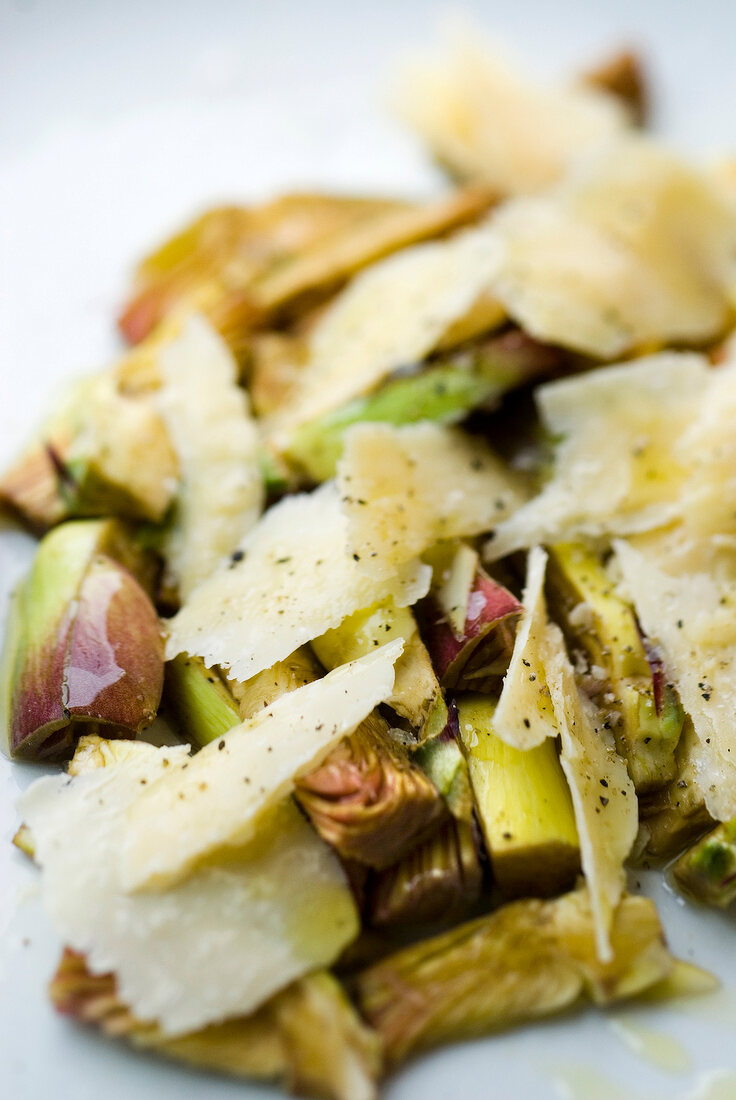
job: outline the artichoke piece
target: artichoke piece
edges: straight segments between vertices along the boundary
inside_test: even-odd
[[[677,773],[675,777],[664,787],[640,801],[640,836],[636,848],[646,857],[658,860],[669,859],[678,855],[692,842],[715,825],[706,807],[703,792],[698,782],[695,755],[699,746],[690,718],[686,717],[681,737],[676,752]]]
[[[27,856],[31,859],[35,859],[35,846],[32,834],[30,830],[26,825],[22,824],[15,833],[12,839],[12,843]]]
[[[377,1034],[361,1021],[337,980],[326,971],[319,971],[293,983],[250,1016],[232,1019],[177,1038],[166,1038],[155,1025],[138,1021],[118,997],[114,974],[92,975],[83,956],[66,948],[48,990],[56,1011],[97,1028],[109,1036],[128,1039],[134,1045],[200,1068],[237,1076],[267,1080],[280,1078],[292,1091],[338,1100],[371,1100],[381,1069],[381,1042]]]
[[[521,603],[509,591],[478,568],[475,572],[467,598],[466,618],[462,630],[456,633],[447,617],[430,596],[423,606],[421,613],[423,632],[436,672],[443,687],[461,690],[488,692],[499,690],[513,650],[517,622],[523,609]]]
[[[324,673],[308,646],[302,646],[287,658],[260,672],[246,681],[227,679],[227,685],[238,705],[241,720],[252,718],[257,712],[268,706],[282,695],[311,683]]]
[[[408,754],[406,748],[392,736],[384,719],[375,713],[367,718],[352,735],[341,742],[317,769],[296,781],[297,799],[324,840],[336,849],[343,859],[379,867],[387,866],[424,838],[446,814],[443,803],[435,786]],[[238,702],[242,719],[249,718],[284,694],[318,678],[322,670],[308,647],[302,647],[284,661],[242,683],[230,680],[229,685]],[[335,661],[335,667],[374,650],[372,645],[354,648],[351,655]],[[394,633],[382,631],[380,645],[393,639]]]
[[[680,890],[699,901],[720,908],[727,908],[736,897],[736,817],[719,825],[679,858],[672,869],[673,878]]]
[[[334,476],[337,463],[342,454],[344,433],[355,423],[382,422],[400,426],[427,420],[442,424],[459,422],[474,409],[493,407],[506,392],[541,375],[551,373],[560,366],[561,356],[557,349],[538,343],[516,328],[498,336],[493,336],[462,349],[442,353],[412,373],[400,372],[388,379],[375,393],[355,399],[340,409],[328,413],[295,429],[284,451],[285,457],[315,481],[320,482]]]
[[[336,291],[352,276],[365,267],[403,248],[447,234],[453,230],[477,222],[497,200],[497,194],[486,186],[478,185],[459,189],[435,201],[419,205],[383,201],[385,210],[376,209],[375,217],[365,219],[343,234],[335,233],[307,249],[290,264],[272,268],[253,286],[253,296],[267,316],[279,320],[293,316],[322,301]],[[497,307],[493,314],[496,324],[501,313]]]
[[[372,1100],[376,1094],[376,1083],[381,1073],[383,1060],[381,1039],[375,1031],[362,1021],[337,980],[326,971],[319,971],[294,984],[276,998],[272,1011],[283,1038],[287,1063],[286,1082],[293,1093],[345,1100]]]
[[[271,267],[287,262],[319,241],[388,210],[403,207],[400,203],[305,194],[288,194],[257,207],[222,207],[211,209],[176,234],[143,260],[138,269],[132,296],[119,318],[119,327],[128,341],[135,344],[150,334],[162,319],[183,306],[204,311],[211,317],[216,313],[229,320],[231,326],[247,327],[254,315],[254,306],[245,295],[256,278]]]
[[[479,900],[483,879],[483,873],[474,842],[472,826],[452,819],[426,842],[416,848],[400,862],[386,870],[375,878],[370,895],[369,910],[371,923],[376,926],[412,926],[418,923],[445,921],[462,917]]]
[[[397,607],[390,599],[348,617],[337,627],[311,642],[315,653],[327,670],[357,658],[398,637],[405,639],[404,651],[396,663],[394,689],[386,702],[412,725],[421,740],[433,731],[432,726],[442,728],[445,723],[446,713],[441,690],[426,648],[420,637],[414,617],[410,609]]]
[[[684,714],[674,687],[664,681],[661,664],[651,650],[651,663],[631,608],[615,594],[612,583],[595,552],[580,543],[559,544],[549,552],[548,585],[550,603],[563,628],[572,647],[584,651],[593,679],[592,687],[613,731],[618,751],[624,758],[638,794],[666,785],[676,774],[675,754],[683,726]]]
[[[210,211],[164,245],[140,266],[133,296],[118,322],[124,335],[133,344],[146,337],[167,314],[184,306],[204,311],[237,353],[243,353],[249,330],[269,319],[280,320],[324,300],[360,268],[398,249],[476,220],[494,200],[495,195],[486,188],[469,188],[432,203],[417,206],[393,200],[348,198],[313,194],[292,194],[254,208],[221,208]]]
[[[181,654],[165,665],[164,698],[172,708],[177,719],[179,731],[196,745],[200,747],[220,737],[229,729],[241,721],[237,702],[216,668],[207,669],[202,659]]]
[[[493,731],[494,701],[486,696],[473,695],[458,698],[460,740],[466,753],[477,815],[484,835],[495,881],[505,895],[515,897],[548,897],[571,888],[580,869],[580,852],[572,802],[568,786],[558,758],[555,743],[550,739],[527,751],[522,751],[503,742]]]
[[[467,763],[458,741],[459,730],[457,704],[452,700],[446,711],[446,721],[444,727],[436,734],[428,738],[414,753],[414,758],[432,781],[442,796],[453,817],[468,824],[473,820],[473,800]]]
[[[296,780],[296,797],[317,831],[343,858],[353,860],[378,868],[386,867],[400,859],[434,830],[447,814],[444,804],[434,784],[408,754],[404,746],[393,738],[385,721],[374,713],[333,751],[324,763],[308,775]]]
[[[694,964],[675,958],[673,969],[669,975],[651,986],[638,997],[641,1001],[655,1004],[663,1001],[715,992],[720,987],[720,983],[716,977],[708,971]]]
[[[645,124],[648,111],[648,94],[646,81],[640,58],[634,53],[624,50],[613,55],[594,68],[584,73],[582,77],[583,83],[610,93],[617,97],[626,107],[634,124],[641,126]]]
[[[110,734],[122,730],[135,733],[154,722],[163,685],[163,641],[155,609],[135,576],[117,560],[121,555],[134,565],[136,552],[118,554],[126,549],[125,530],[113,521],[72,521],[54,529],[40,542],[31,571],[16,595],[4,652],[2,679],[8,754],[30,759],[68,756],[83,724],[104,724]]]
[[[0,499],[15,510],[34,531],[42,532],[64,520],[75,517],[116,515],[126,519],[162,522],[173,499],[177,487],[178,462],[164,423],[151,402],[121,393],[114,372],[108,371],[75,381],[62,398],[59,407],[42,428],[38,437],[0,480]]]
[[[603,1006],[639,993],[670,974],[675,963],[667,949],[654,904],[646,898],[625,896],[617,910],[611,937],[615,955],[610,963],[602,964],[597,958],[590,898],[583,888],[551,901],[532,899],[511,903],[491,914],[466,923],[394,954],[361,973],[356,980],[357,1001],[364,1017],[383,1036],[388,1063],[394,1066],[416,1051],[444,1042],[473,1037],[530,1021],[568,1007],[584,995]]]

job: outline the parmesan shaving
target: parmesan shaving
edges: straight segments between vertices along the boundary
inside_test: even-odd
[[[626,136],[578,165],[558,187],[544,195],[511,200],[492,219],[500,246],[498,271],[491,285],[495,295],[525,330],[537,338],[609,360],[650,341],[699,342],[716,337],[726,324],[736,279],[736,211],[715,182],[642,137]]]
[[[450,166],[458,176],[486,181],[506,194],[535,191],[546,187],[560,178],[575,155],[621,130],[628,120],[624,108],[613,96],[590,88],[540,87],[517,67],[511,68],[493,46],[467,33],[456,33],[438,56],[417,59],[406,71],[397,90],[396,107],[401,117],[421,135],[437,158]]]
[[[533,547],[528,556],[526,585],[523,596],[523,613],[517,630],[514,648],[497,707],[494,714],[494,732],[509,745],[521,750],[529,750],[539,745],[548,737],[557,737],[558,731],[547,685],[545,669],[556,634],[551,637],[544,594],[544,585],[547,556],[542,547]]]
[[[209,666],[216,663],[230,670],[232,677],[242,682],[293,653],[299,646],[337,626],[349,614],[390,597],[399,606],[409,606],[428,593],[432,569],[416,561],[408,562],[382,579],[371,575],[348,552],[348,524],[334,483],[327,483],[313,493],[289,497],[269,510],[242,543],[235,562],[220,569],[198,587],[180,611],[168,622],[167,659],[181,652],[201,656]]]
[[[156,399],[178,457],[181,479],[173,523],[167,534],[164,555],[183,600],[227,558],[258,519],[264,503],[258,430],[250,412],[247,394],[237,383],[237,365],[225,343],[203,318],[194,315],[184,322],[181,332],[161,347],[157,357],[161,383]]]
[[[123,846],[123,883],[128,890],[166,886],[181,880],[200,860],[226,847],[241,845],[255,834],[260,816],[291,792],[295,778],[318,766],[333,747],[359,725],[375,707],[390,695],[394,684],[394,664],[404,648],[400,638],[296,690],[287,693],[252,718],[230,729],[217,741],[211,742],[191,759],[170,769],[131,806]]]
[[[580,845],[582,867],[590,893],[594,921],[597,953],[601,962],[609,962],[613,957],[610,934],[615,912],[626,885],[623,863],[637,836],[638,818],[636,793],[623,760],[617,755],[610,737],[603,730],[594,706],[578,692],[573,669],[567,657],[562,634],[553,624],[549,628],[553,644],[546,667],[548,687],[561,740],[560,760],[570,788]]]
[[[167,893],[127,895],[122,888],[120,852],[127,814],[150,784],[186,760],[186,748],[157,748],[141,744],[135,752],[74,778],[61,775],[38,779],[20,799],[20,812],[33,833],[36,860],[41,867],[44,905],[62,942],[83,954],[92,974],[115,972],[118,996],[140,1020],[157,1021],[166,1035],[184,1034],[223,1019],[250,1013],[279,989],[304,974],[332,962],[359,931],[358,913],[338,861],[290,800],[281,803],[250,848],[240,850],[226,863],[209,866]]]
[[[486,294],[496,262],[497,240],[488,223],[459,233],[449,239],[411,246],[377,263],[358,275],[332,304],[311,333],[306,363],[302,366],[290,398],[279,411],[272,425],[278,443],[279,433],[310,420],[374,389],[385,377],[397,368],[420,362],[437,346],[451,326],[456,326],[473,311],[478,300]],[[491,324],[499,320],[497,310]]]
[[[690,423],[713,374],[703,356],[671,352],[644,357],[633,362],[602,369],[540,387],[535,393],[540,415],[547,432],[557,440],[554,475],[543,491],[499,525],[486,551],[493,559],[538,543],[572,540],[580,535],[593,537],[641,531],[667,524],[682,512],[680,496],[690,463],[676,449],[677,441]]]
[[[338,483],[348,521],[348,546],[351,553],[358,556],[362,568],[374,576],[385,577],[441,539],[476,535],[490,530],[521,504],[522,496],[512,477],[487,445],[457,429],[426,423],[397,428],[386,424],[370,423],[355,426],[346,434],[344,453],[338,465]]]
[[[736,582],[734,578],[718,578],[702,571],[672,575],[660,568],[656,545],[650,545],[645,553],[621,541],[615,547],[625,585],[632,598],[642,627],[661,649],[668,675],[673,679],[683,704],[692,721],[700,745],[694,755],[697,778],[704,795],[707,809],[715,819],[725,821],[736,815],[736,616]]]

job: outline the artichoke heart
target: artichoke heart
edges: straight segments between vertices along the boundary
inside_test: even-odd
[[[625,896],[617,910],[612,932],[613,956],[605,965],[597,958],[592,911],[587,890],[581,889],[551,901],[529,900],[514,902],[492,913],[401,950],[363,971],[356,980],[356,996],[364,1017],[382,1035],[389,1064],[395,1065],[416,1051],[448,1041],[469,1038],[517,1025],[562,1010],[585,996],[603,1006],[638,994],[671,974],[675,961],[666,947],[654,903],[642,897]]]

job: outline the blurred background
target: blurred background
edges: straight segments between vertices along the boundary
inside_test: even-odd
[[[729,0],[607,0],[558,0],[553,6],[543,0],[471,0],[458,10],[423,0],[378,0],[351,4],[340,0],[125,0],[0,0],[0,368],[10,384],[10,398],[0,413],[0,457],[9,454],[24,434],[26,395],[71,371],[98,365],[115,351],[113,316],[132,263],[141,252],[204,205],[306,185],[418,193],[437,186],[438,178],[414,141],[389,114],[391,71],[408,50],[432,43],[446,18],[460,16],[506,42],[535,72],[552,75],[590,65],[621,44],[642,50],[652,77],[655,125],[682,145],[711,154],[727,143],[733,116],[722,107],[736,98],[733,51],[736,9]]]

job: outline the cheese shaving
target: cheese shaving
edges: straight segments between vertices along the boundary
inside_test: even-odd
[[[397,368],[419,363],[439,344],[448,329],[459,324],[488,290],[491,274],[496,266],[497,241],[491,228],[486,224],[461,232],[446,240],[425,243],[406,248],[360,273],[332,304],[311,333],[307,355],[289,400],[283,405],[273,423],[277,442],[280,432],[306,422],[374,389],[385,377]],[[497,310],[492,324],[499,320]]]
[[[211,742],[191,759],[170,769],[130,807],[123,848],[123,883],[129,890],[166,886],[182,879],[199,861],[224,847],[239,846],[255,834],[259,817],[292,790],[295,778],[318,766],[333,747],[359,725],[377,705],[390,695],[394,682],[394,664],[404,648],[400,638],[296,690],[286,694],[252,718],[230,729],[217,741]]]
[[[521,750],[529,750],[539,745],[548,737],[557,737],[558,731],[547,685],[545,669],[556,635],[551,636],[544,593],[544,585],[547,557],[542,547],[533,547],[528,556],[526,585],[523,596],[523,613],[517,630],[514,648],[498,703],[494,715],[494,732],[509,745]]]
[[[628,590],[643,628],[661,649],[668,675],[674,681],[683,704],[692,721],[700,745],[694,756],[698,782],[703,792],[708,810],[715,819],[725,821],[736,815],[736,621],[736,578],[719,577],[703,572],[684,572],[675,576],[661,568],[656,545],[650,545],[646,553],[621,541],[616,543],[616,555]]]
[[[440,54],[417,59],[403,75],[395,96],[397,113],[424,138],[435,156],[461,177],[485,180],[507,194],[541,190],[559,179],[574,156],[621,130],[628,120],[625,110],[613,96],[587,87],[541,87],[516,66],[512,66],[475,32],[455,33]]]
[[[237,383],[237,365],[226,344],[202,317],[192,316],[184,322],[181,332],[161,347],[157,357],[162,387],[155,396],[178,457],[181,479],[173,523],[167,534],[164,555],[183,600],[227,558],[258,519],[264,503],[258,430],[250,412],[247,394]]]
[[[491,285],[496,296],[523,328],[535,337],[608,360],[651,341],[698,343],[717,336],[725,327],[736,282],[736,211],[715,182],[642,137],[626,136],[580,164],[557,187],[544,195],[508,201],[492,221],[500,244],[499,268]]]
[[[381,579],[368,574],[348,551],[348,521],[334,483],[327,483],[311,494],[290,496],[269,510],[243,542],[230,565],[220,569],[198,587],[180,611],[168,622],[167,659],[181,652],[201,656],[209,666],[216,663],[230,670],[233,678],[243,681],[291,655],[298,647],[339,624],[349,614],[390,597],[399,606],[408,606],[427,594],[432,570],[418,561],[408,562]]]
[[[92,974],[115,972],[118,996],[140,1020],[157,1021],[166,1035],[183,1034],[220,1020],[249,1013],[295,978],[332,962],[359,930],[358,914],[339,862],[290,800],[281,803],[250,848],[239,850],[229,861],[203,869],[167,893],[127,895],[122,888],[120,855],[126,816],[149,785],[186,760],[186,748],[157,748],[141,744],[136,752],[73,779],[62,775],[38,779],[20,799],[20,812],[33,834],[36,860],[41,867],[44,904],[54,926],[65,944],[84,954]]]
[[[358,556],[362,568],[374,576],[389,576],[401,565],[441,539],[476,535],[490,530],[521,504],[522,496],[512,476],[486,444],[456,429],[427,423],[398,428],[386,424],[372,423],[357,425],[346,434],[344,453],[338,465],[338,484],[348,522],[348,545],[350,553]]]
[[[624,762],[615,751],[612,741],[604,731],[595,708],[578,690],[573,669],[567,657],[561,632],[552,624],[549,628],[554,643],[546,667],[547,681],[561,741],[560,761],[569,784],[580,845],[582,867],[590,893],[594,921],[597,955],[602,962],[609,962],[613,957],[610,934],[615,912],[626,885],[623,863],[637,836],[638,818],[636,793]]]
[[[690,465],[677,450],[677,441],[691,422],[712,375],[704,356],[670,352],[644,357],[633,362],[602,369],[540,387],[535,394],[545,431],[558,440],[553,477],[540,493],[497,527],[494,539],[485,548],[492,559],[535,544],[641,531],[667,524],[681,513],[680,493]]]

